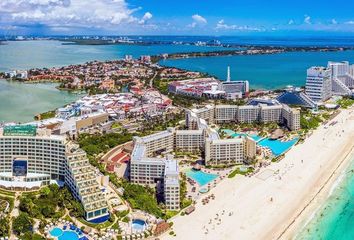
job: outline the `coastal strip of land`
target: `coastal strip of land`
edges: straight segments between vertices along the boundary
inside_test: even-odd
[[[165,235],[162,239],[243,239],[247,240],[258,239],[291,239],[295,237],[296,231],[312,208],[318,207],[322,202],[316,197],[326,185],[330,185],[337,175],[351,160],[349,156],[354,144],[354,114],[353,109],[342,110],[331,122],[336,124],[320,126],[303,144],[299,144],[293,147],[280,162],[261,169],[259,173],[251,178],[239,176],[230,179],[226,179],[210,192],[214,194],[216,200],[204,205],[198,200],[196,210],[191,215],[175,217],[173,226],[176,237]],[[311,209],[307,207],[311,203]]]
[[[230,56],[255,55],[267,55],[283,53],[290,52],[332,52],[343,51],[354,50],[354,47],[284,47],[262,46],[250,46],[240,49],[231,50],[233,49],[213,51],[193,52],[180,53],[164,54],[156,55],[151,57],[152,62],[157,62],[164,59],[179,59],[188,58],[207,57]]]

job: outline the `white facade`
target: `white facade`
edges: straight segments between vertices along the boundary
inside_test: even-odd
[[[131,156],[130,169],[130,180],[134,183],[145,185],[150,185],[159,184],[163,185],[164,196],[167,209],[172,210],[178,210],[180,205],[179,190],[179,178],[178,180],[179,173],[177,161],[173,159],[173,156],[169,154],[174,150],[174,143],[175,131],[173,128],[169,128],[168,130],[144,137],[134,137],[134,148]],[[164,157],[159,157],[160,153],[166,156]]]
[[[51,180],[62,180],[70,188],[73,194],[82,204],[84,208],[86,220],[91,221],[96,219],[109,218],[108,205],[99,187],[93,167],[90,165],[85,152],[76,145],[68,142],[64,136],[51,135],[49,130],[37,129],[32,126],[12,126],[0,129],[0,187],[10,188],[16,190],[32,190],[49,184]]]
[[[205,148],[205,161],[206,165],[225,165],[242,164],[245,160],[245,143],[244,139],[238,138],[228,139],[207,140]]]
[[[329,98],[331,97],[332,89],[331,70],[327,68],[323,67],[312,67],[307,70],[306,89],[306,94],[315,102],[321,102],[325,101]]]

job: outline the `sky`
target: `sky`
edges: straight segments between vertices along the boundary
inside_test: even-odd
[[[203,0],[0,0],[0,33],[12,35],[244,35],[259,34],[274,35],[278,34],[289,35],[323,34],[344,35],[354,36],[354,0],[295,0]]]

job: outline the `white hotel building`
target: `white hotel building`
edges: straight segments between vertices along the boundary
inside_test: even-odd
[[[271,105],[263,104],[262,103],[255,105],[245,105],[241,106],[233,105],[214,105],[216,106],[208,105],[203,108],[190,110],[186,115],[186,125],[190,128],[195,128],[196,121],[189,121],[192,112],[198,118],[203,118],[203,116],[208,116],[207,123],[226,123],[230,122],[249,123],[258,122],[267,123],[272,122],[281,123],[288,127],[291,130],[300,130],[300,113],[299,109],[291,108],[286,105],[273,100],[274,101],[266,101],[272,103]]]
[[[174,128],[169,128],[168,130],[144,137],[134,137],[134,148],[131,156],[130,169],[130,180],[134,183],[145,185],[156,185],[163,189],[165,206],[170,210],[180,210],[180,199],[179,170],[177,161],[168,153],[172,153],[174,146]],[[157,157],[162,155],[166,157]]]
[[[349,65],[349,62],[345,61],[341,62],[328,62],[327,67],[312,67],[307,70],[306,89],[305,93],[315,102],[323,102],[330,98],[333,95],[352,95],[353,93],[352,89],[354,88],[354,65]]]
[[[75,144],[68,142],[64,136],[51,135],[49,130],[43,129],[38,129],[32,125],[6,126],[0,129],[0,188],[24,191],[38,189],[43,186],[49,184],[54,180],[63,181],[69,187],[76,199],[80,201],[84,207],[86,220],[92,222],[102,222],[109,218],[108,206],[97,181],[94,168],[90,165],[85,152]]]

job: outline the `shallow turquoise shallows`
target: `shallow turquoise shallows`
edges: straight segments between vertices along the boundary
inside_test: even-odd
[[[324,240],[354,240],[354,155],[350,158],[352,159],[351,164],[348,168],[337,181],[337,185],[333,190],[329,197],[316,213],[306,226],[303,227],[295,238],[297,240],[313,240],[317,239]]]
[[[259,145],[261,146],[270,148],[270,149],[275,156],[278,156],[290,149],[298,140],[298,138],[296,138],[292,140],[284,142],[277,140],[271,140],[267,138],[258,142]]]
[[[188,177],[194,180],[201,186],[203,186],[216,179],[218,176],[219,175],[215,174],[206,173],[202,171],[198,171],[191,169],[189,170],[187,170],[186,173],[187,177]]]
[[[57,228],[53,228],[50,232],[51,236],[56,237],[58,237],[62,235],[63,234],[63,230],[59,229],[61,228],[55,227]]]

